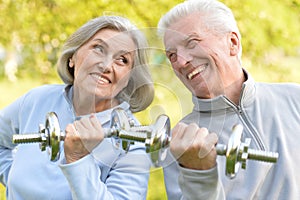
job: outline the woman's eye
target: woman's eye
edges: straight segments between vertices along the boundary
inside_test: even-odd
[[[119,64],[123,65],[128,63],[128,59],[125,57],[122,56],[116,59],[116,60],[118,63]]]
[[[99,45],[95,45],[94,48],[95,50],[101,53],[104,53],[104,49],[103,46]]]

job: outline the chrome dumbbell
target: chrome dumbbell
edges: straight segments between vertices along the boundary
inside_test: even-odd
[[[249,160],[261,161],[275,163],[277,162],[279,155],[277,152],[272,152],[259,150],[251,149],[249,147],[251,140],[251,139],[246,137],[245,142],[241,142],[241,138],[243,130],[243,126],[239,124],[233,127],[231,136],[230,137],[227,145],[221,144],[217,144],[216,147],[217,154],[220,155],[226,156],[226,172],[227,177],[232,178],[234,178],[240,167],[240,166],[244,169],[246,169],[246,161]]]
[[[128,150],[132,142],[140,142],[144,143],[146,148],[146,152],[153,152],[166,145],[162,143],[165,135],[169,135],[170,129],[170,122],[169,118],[165,115],[160,115],[154,124],[147,126],[134,126],[134,124],[123,109],[117,108],[112,111],[111,120],[111,124],[109,129],[104,129],[105,137],[112,137],[117,139],[121,139],[122,144],[122,148],[126,151]],[[60,147],[61,141],[65,140],[65,134],[60,128],[59,121],[57,116],[55,112],[51,112],[46,115],[45,125],[40,125],[38,133],[24,134],[14,134],[12,139],[13,143],[17,144],[22,143],[39,143],[42,151],[48,150],[47,151],[51,158],[51,161],[55,161],[59,159],[60,155]]]
[[[226,157],[226,164],[225,173],[227,177],[231,178],[231,179],[235,177],[237,173],[240,168],[246,169],[246,161],[249,160],[261,161],[275,163],[277,162],[279,155],[277,152],[272,152],[259,150],[251,149],[249,147],[251,140],[250,138],[246,138],[244,143],[241,140],[243,130],[243,126],[239,124],[233,127],[232,132],[228,141],[227,145],[223,144],[218,144],[215,146],[217,155]],[[161,143],[162,145],[161,147],[162,149],[169,145],[171,139],[170,132],[164,132],[169,135],[162,135]]]

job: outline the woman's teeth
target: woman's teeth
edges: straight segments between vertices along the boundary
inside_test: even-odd
[[[107,79],[98,75],[94,74],[92,76],[96,78],[99,82],[105,83],[109,83],[111,82]]]
[[[110,82],[106,79],[102,77],[98,77],[100,78],[98,80],[101,82],[108,83]]]

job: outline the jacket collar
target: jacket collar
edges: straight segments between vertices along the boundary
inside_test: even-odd
[[[195,111],[206,112],[215,111],[230,108],[228,107],[238,106],[231,102],[225,95],[221,95],[217,97],[210,99],[201,99],[193,95],[192,100],[194,105],[194,109]],[[244,107],[250,104],[254,101],[255,89],[255,82],[254,80],[248,72],[244,69],[243,69],[246,80],[243,84],[242,87],[242,91],[240,96],[240,100],[239,106]]]
[[[118,105],[116,107],[105,110],[104,111],[95,113],[96,117],[100,120],[102,125],[106,124],[107,123],[111,120],[111,114],[114,109],[118,107],[123,109],[126,113],[130,112],[130,106],[126,101],[122,102]],[[73,106],[73,102],[72,98],[73,94],[73,86],[71,85],[66,85],[64,92],[64,95],[74,115],[76,121],[86,116],[90,116],[91,115],[76,116],[75,114],[75,110]]]

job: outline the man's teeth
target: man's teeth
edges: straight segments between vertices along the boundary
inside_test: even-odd
[[[190,81],[196,74],[198,74],[202,72],[207,68],[208,64],[204,64],[206,65],[202,65],[202,66],[197,68],[187,75],[187,77]]]

